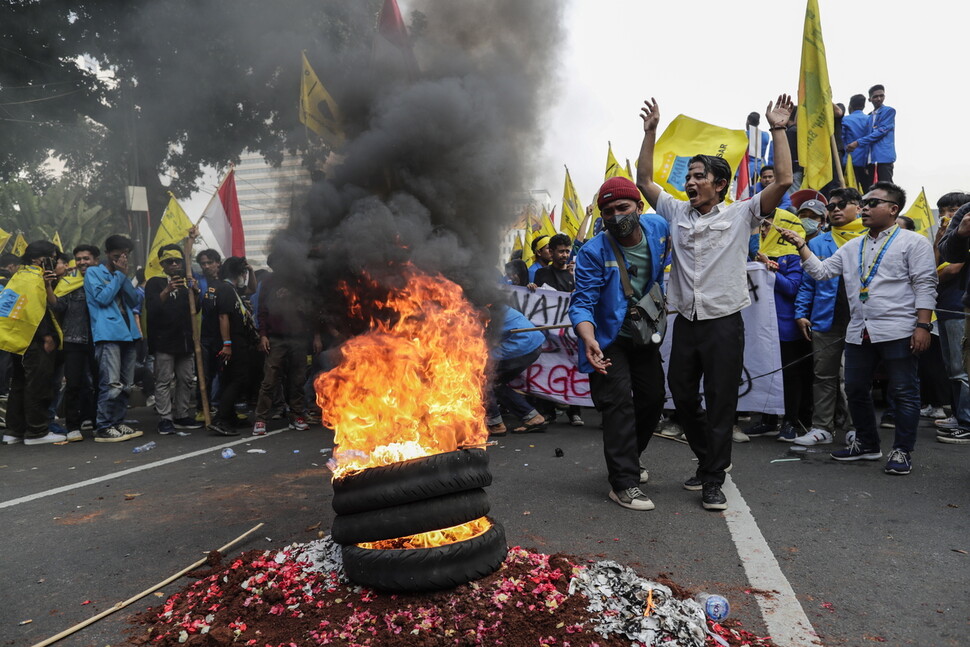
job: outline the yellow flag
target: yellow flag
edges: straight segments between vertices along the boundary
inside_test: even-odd
[[[910,218],[915,222],[917,232],[928,236],[932,226],[936,224],[936,220],[925,195],[925,189],[922,189],[919,195],[906,212],[902,215]]]
[[[59,234],[56,230],[52,240],[53,244],[57,247],[58,251],[63,252],[64,250]]]
[[[608,142],[608,154],[605,173],[604,180],[619,176],[624,177],[634,182],[633,178],[626,168],[623,167],[614,156],[610,142]]]
[[[11,238],[12,234],[0,228],[0,253],[2,253],[6,245],[10,238]]]
[[[523,250],[523,260],[526,264],[527,267],[531,266],[535,260],[535,255],[532,249],[532,242],[539,234],[534,231],[532,219],[531,210],[527,210],[525,220],[526,224],[525,231],[525,236]]]
[[[845,179],[846,187],[855,189],[862,193],[862,188],[856,177],[852,160],[851,153],[847,155],[847,160],[845,174]]]
[[[805,172],[801,187],[820,190],[832,180],[833,165],[831,139],[834,132],[834,118],[832,104],[832,93],[828,73],[817,0],[808,0],[804,28],[798,92],[797,135],[798,160]]]
[[[581,203],[567,167],[564,185],[561,216],[561,229],[563,233],[575,239],[579,231],[581,216],[584,212]]]
[[[338,147],[343,144],[345,138],[341,124],[341,118],[339,109],[334,99],[324,87],[310,65],[304,52],[302,56],[302,66],[301,97],[299,119],[305,126],[319,135],[332,147]]]
[[[602,217],[600,216],[595,216],[590,218],[590,222],[589,226],[585,240],[590,240],[595,234],[595,229],[596,221]]]
[[[668,126],[656,142],[654,157],[654,181],[674,197],[683,200],[688,200],[684,188],[690,159],[695,155],[704,154],[721,157],[727,161],[731,168],[732,177],[748,146],[746,130],[732,130],[716,126],[679,114]]]
[[[78,274],[76,275],[66,275],[60,278],[54,289],[55,296],[60,297],[64,296],[74,291],[79,288],[83,287],[84,281],[83,275]]]
[[[23,236],[23,234],[18,232],[18,233],[13,246],[11,252],[19,257],[23,255],[27,247],[27,243]]]
[[[522,235],[517,233],[515,240],[513,244],[513,252],[518,251],[524,251]]]
[[[840,247],[850,240],[864,234],[869,229],[862,224],[861,217],[856,217],[854,220],[841,227],[833,227],[831,231],[832,237],[837,246]]]
[[[546,236],[555,236],[557,233],[550,214],[543,205],[540,220],[540,234]]]
[[[170,192],[170,200],[160,222],[151,247],[145,273],[146,280],[156,276],[164,275],[157,253],[162,246],[170,244],[180,244],[188,235],[189,231],[194,225]],[[186,259],[186,264],[191,263],[191,259]]]
[[[0,293],[0,350],[23,356],[47,310],[46,290],[41,267],[23,266],[11,277],[6,286]]]
[[[787,255],[798,254],[795,246],[781,238],[780,233],[772,226],[760,244],[759,251],[770,258],[775,258]],[[775,226],[793,231],[800,237],[805,238],[805,231],[798,216],[786,210],[775,209],[773,221]]]

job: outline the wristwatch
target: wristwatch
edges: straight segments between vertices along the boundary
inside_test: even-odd
[[[921,328],[927,331],[928,332],[932,332],[933,328],[933,324],[931,323],[924,323],[918,322],[916,325],[917,328]]]

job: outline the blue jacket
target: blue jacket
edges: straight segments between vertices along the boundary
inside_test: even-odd
[[[871,114],[869,118],[867,134],[859,140],[860,147],[864,144],[869,147],[869,163],[892,163],[896,161],[896,153],[894,139],[896,109],[884,105],[877,111]],[[855,162],[855,154],[852,158]]]
[[[87,268],[85,273],[84,284],[85,295],[89,311],[94,342],[111,341],[134,341],[141,338],[141,332],[138,328],[133,310],[140,305],[139,295],[127,277],[121,271],[109,272],[103,264]],[[127,326],[119,304],[119,296],[127,316]]]
[[[845,145],[858,141],[859,143],[857,149],[851,152],[854,166],[862,167],[866,166],[869,153],[869,145],[858,140],[860,140],[869,133],[869,116],[865,114],[862,110],[857,110],[847,115],[843,116],[841,125],[842,129],[842,138]],[[849,152],[841,159],[844,166]]]
[[[536,272],[541,268],[546,266],[537,260],[528,268],[529,283],[533,283],[534,281]]]
[[[775,274],[775,282],[774,291],[777,321],[778,321],[779,341],[796,341],[803,338],[795,322],[795,302],[800,286],[803,281],[803,272],[798,254],[781,256],[777,258],[778,268]]]
[[[595,337],[601,349],[605,349],[616,339],[628,310],[628,305],[624,294],[618,266],[612,247],[601,232],[588,241],[577,254],[575,272],[576,285],[569,310],[569,317],[574,327],[585,320],[595,325]],[[651,266],[650,271],[651,283],[659,282],[662,287],[669,231],[666,221],[655,213],[640,215],[640,225],[648,244]],[[586,359],[584,342],[579,338],[578,366],[580,371],[590,374],[594,369]]]
[[[795,301],[794,319],[805,318],[811,321],[813,329],[820,332],[828,332],[832,327],[840,277],[836,277],[823,281],[817,281],[808,274],[804,273]],[[808,242],[810,249],[821,261],[835,254],[838,248],[830,232],[824,232]]]
[[[516,329],[532,328],[536,326],[519,311],[510,307],[506,307],[505,312],[500,343],[492,351],[493,358],[500,361],[524,356],[534,351],[545,343],[545,335],[540,331],[511,333],[510,331]]]
[[[778,206],[778,208],[785,210],[792,211],[792,207],[790,195],[787,191],[783,196]],[[755,185],[754,193],[759,193],[764,190],[764,186],[759,180]],[[760,235],[757,231],[754,235]]]

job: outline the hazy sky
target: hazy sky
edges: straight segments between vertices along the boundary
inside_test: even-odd
[[[565,163],[583,200],[589,201],[603,179],[608,140],[619,160],[635,160],[643,136],[639,110],[645,97],[656,97],[661,107],[661,131],[679,113],[720,126],[743,129],[748,112],[757,110],[762,116],[768,101],[784,91],[796,96],[806,1],[798,0],[772,2],[699,0],[678,3],[649,0],[571,0],[566,15],[567,40],[561,44],[558,91],[549,97],[546,142],[540,157],[544,165],[535,185],[548,189],[557,203],[561,201]],[[848,98],[878,83],[886,85],[886,104],[897,109],[895,181],[907,191],[910,203],[924,185],[931,204],[949,190],[970,189],[965,164],[951,153],[970,149],[970,125],[961,116],[968,83],[961,78],[968,57],[964,34],[970,9],[962,3],[938,0],[861,2],[856,0],[818,0],[834,101],[848,104]]]

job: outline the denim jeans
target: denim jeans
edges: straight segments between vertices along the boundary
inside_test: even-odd
[[[893,448],[912,452],[915,444],[919,419],[920,399],[918,375],[918,358],[910,350],[911,337],[876,343],[866,341],[861,344],[845,344],[845,386],[850,414],[856,428],[858,441],[864,449],[879,450],[880,443],[871,393],[873,379],[877,365],[881,360],[888,377],[888,388],[895,410],[895,436]]]
[[[938,320],[944,362],[951,387],[953,412],[961,427],[970,428],[970,381],[963,359],[963,341],[965,322],[961,319]]]
[[[101,432],[124,421],[127,410],[129,394],[133,384],[137,351],[136,342],[96,342],[95,347],[95,355],[99,370],[99,386],[96,430]]]
[[[537,349],[525,355],[503,360],[496,363],[492,380],[492,388],[487,391],[486,408],[487,424],[492,425],[502,423],[502,418],[500,404],[506,408],[511,414],[525,421],[538,415],[537,411],[526,399],[522,394],[512,389],[507,385],[537,360],[541,353],[541,349]]]

